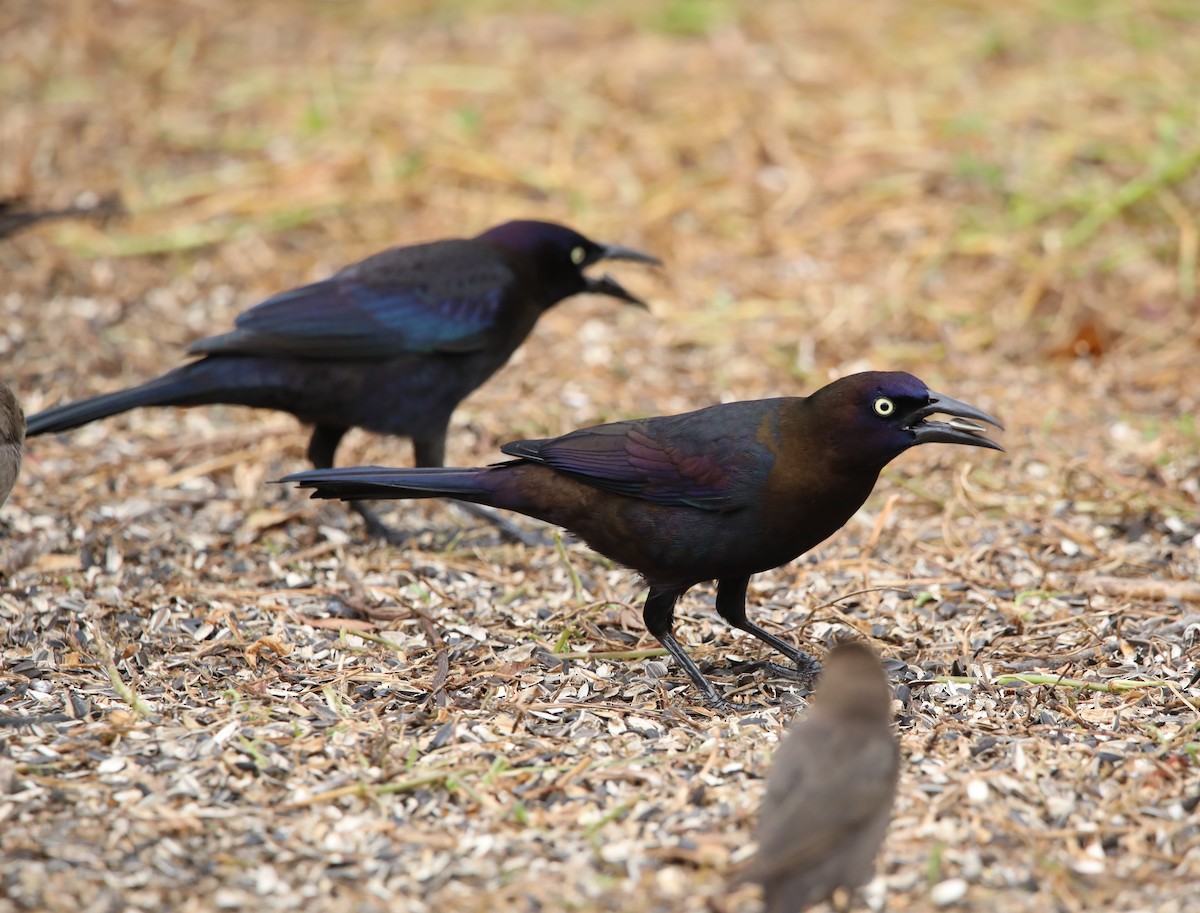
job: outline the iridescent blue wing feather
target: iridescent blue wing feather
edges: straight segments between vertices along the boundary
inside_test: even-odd
[[[406,354],[471,352],[486,346],[513,278],[512,271],[495,257],[480,256],[478,249],[458,250],[473,243],[458,241],[389,250],[354,265],[327,279],[275,295],[238,316],[233,332],[198,341],[188,349],[194,354],[284,355],[318,359],[382,359]]]

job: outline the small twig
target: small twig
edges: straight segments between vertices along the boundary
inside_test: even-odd
[[[1106,658],[1120,652],[1120,643],[1115,638],[1103,643],[1099,643],[1067,653],[1046,656],[1028,655],[1026,659],[1014,660],[1006,660],[1004,664],[1011,670],[1008,674],[1040,674],[1035,670],[1053,670],[1065,665]]]
[[[324,697],[326,706],[339,717],[343,719],[349,719],[352,715],[341,696],[332,685],[325,685],[321,690],[322,696]]]
[[[349,627],[339,629],[339,635],[345,635],[354,636],[366,641],[378,644],[389,648],[401,654],[405,652],[402,646],[379,635]]]
[[[153,709],[142,699],[133,686],[125,682],[120,673],[112,646],[105,637],[102,631],[98,625],[92,625],[92,636],[102,660],[102,667],[118,696],[126,702],[134,713],[142,717],[153,715]]]
[[[427,699],[431,702],[438,698],[444,690],[449,674],[449,652],[448,648],[429,615],[417,608],[409,607],[411,614],[418,619],[418,623],[430,644],[435,651],[436,670]]]
[[[348,593],[340,597],[344,604],[364,618],[370,618],[370,610],[368,606],[368,595],[361,578],[344,562],[340,569],[341,576],[347,582]]]
[[[1129,181],[1110,194],[1105,195],[1092,209],[1078,220],[1063,236],[1063,246],[1068,249],[1076,248],[1085,243],[1110,221],[1126,209],[1158,190],[1168,187],[1191,175],[1200,163],[1200,146],[1196,146],[1173,157]]]
[[[1106,576],[1079,577],[1078,588],[1084,590],[1093,589],[1109,595],[1127,598],[1141,598],[1159,600],[1171,600],[1191,602],[1200,602],[1200,583],[1193,581],[1171,580],[1163,580],[1152,578],[1130,578]]]
[[[599,820],[585,827],[585,833],[590,839],[594,839],[597,833],[606,825],[623,817],[639,801],[645,797],[639,794],[621,803],[602,816]]]
[[[1196,299],[1196,284],[1198,253],[1200,249],[1200,234],[1196,222],[1187,208],[1169,188],[1161,188],[1158,195],[1159,203],[1175,223],[1179,231],[1178,280],[1181,298],[1187,302]]]
[[[589,767],[594,762],[590,756],[585,756],[575,765],[571,767],[551,782],[529,791],[522,796],[523,801],[530,802],[542,799],[562,789],[572,780]]]
[[[810,615],[823,610],[837,607],[838,603],[854,597],[875,592],[887,592],[908,593],[912,591],[912,587],[906,586],[883,584],[839,595],[834,599],[817,606],[811,611]],[[946,582],[953,582],[951,579]]]
[[[934,494],[923,486],[919,484],[916,480],[900,476],[894,478],[894,482],[900,487],[913,494],[933,504],[940,510],[944,510],[946,506],[946,498]]]
[[[567,571],[571,581],[576,603],[581,605],[585,600],[584,587],[567,554],[561,533],[557,528],[554,532],[554,540],[555,548]]]
[[[353,796],[364,798],[386,794],[408,791],[427,785],[436,784],[456,775],[459,771],[448,770],[441,772],[434,772],[394,783],[373,784],[357,783],[315,794],[305,798],[292,801],[282,806],[282,810],[289,811],[296,810],[320,803]]]
[[[1110,693],[1120,693],[1147,688],[1159,688],[1170,689],[1173,683],[1157,680],[1147,680],[1113,679],[1103,682],[1096,682],[1069,678],[1048,674],[1021,673],[1023,674],[1002,674],[989,679],[972,676],[936,676],[930,680],[941,683],[1006,685],[1013,684],[1048,685]]]
[[[650,648],[641,650],[580,652],[557,653],[553,654],[556,659],[571,660],[602,659],[621,660],[639,659],[666,656],[668,652],[665,648]]]

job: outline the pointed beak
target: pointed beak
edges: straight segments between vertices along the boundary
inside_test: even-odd
[[[613,297],[638,307],[648,310],[646,303],[629,292],[610,276],[606,275],[597,278],[584,276],[586,292]],[[622,260],[659,266],[663,263],[656,257],[633,249],[615,245],[602,245],[597,255],[590,259],[591,263],[607,260]]]
[[[584,276],[585,289],[588,293],[605,295],[619,299],[629,304],[648,310],[646,303],[629,292],[610,276],[606,275],[597,278],[589,276]]]
[[[596,257],[594,262],[601,260],[623,260],[661,266],[662,262],[659,258],[633,249],[615,245],[603,245],[599,256]]]
[[[916,444],[940,442],[983,447],[1004,452],[1004,447],[985,436],[986,424],[1004,430],[999,421],[984,411],[954,398],[930,391],[928,402],[911,413],[911,419],[907,427],[913,433]],[[939,413],[951,417],[948,421],[930,420],[926,417]]]

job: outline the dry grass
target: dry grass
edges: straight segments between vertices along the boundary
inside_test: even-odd
[[[3,374],[30,410],[152,376],[177,362],[184,342],[226,327],[239,308],[389,244],[470,233],[516,214],[563,219],[597,237],[652,249],[669,263],[660,277],[622,273],[655,303],[652,317],[576,300],[549,314],[515,362],[460,410],[450,452],[456,464],[493,459],[497,442],[621,416],[672,412],[726,398],[800,392],[861,367],[905,369],[1004,418],[1009,455],[931,446],[897,460],[862,513],[834,541],[752,585],[758,618],[815,649],[853,628],[894,661],[905,762],[896,816],[870,896],[894,909],[1198,911],[1197,693],[1183,689],[1200,656],[1200,437],[1197,427],[1200,18],[1186,0],[1017,0],[1013,3],[670,0],[524,4],[119,3],[4,0],[0,23],[0,190],[58,206],[80,192],[119,190],[131,214],[117,225],[49,224],[0,247]],[[640,627],[637,581],[581,548],[516,549],[449,509],[430,505],[392,515],[424,533],[410,552],[364,544],[343,510],[264,483],[303,465],[304,433],[286,416],[217,409],[134,414],[31,445],[22,482],[3,512],[0,698],[4,714],[63,714],[68,720],[0,731],[0,910],[752,910],[753,888],[726,897],[723,872],[746,853],[765,766],[799,695],[752,665],[764,652],[718,623],[705,590],[687,598],[680,633],[725,689],[772,709],[738,718],[708,713]],[[356,434],[342,461],[405,463],[406,446]]]

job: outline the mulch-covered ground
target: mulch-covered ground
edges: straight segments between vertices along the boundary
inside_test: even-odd
[[[117,191],[127,212],[106,222],[48,223],[0,245],[0,372],[29,412],[152,377],[178,363],[188,341],[226,329],[243,307],[390,245],[472,233],[514,216],[550,218],[663,257],[661,272],[617,265],[623,283],[652,302],[650,315],[600,299],[573,299],[549,313],[514,360],[457,412],[449,456],[456,465],[496,460],[499,443],[623,417],[677,412],[723,399],[806,393],[837,376],[868,368],[905,370],[1002,418],[1007,453],[931,445],[897,459],[862,512],[826,545],[751,583],[752,617],[816,653],[850,632],[868,638],[890,665],[904,759],[895,816],[865,902],[893,910],[1200,911],[1199,689],[1186,687],[1200,660],[1200,304],[1197,297],[1200,195],[1200,18],[1194,4],[1157,0],[889,3],[687,0],[540,3],[92,2],[5,1],[0,7],[0,191],[53,207]],[[804,693],[763,670],[766,648],[720,623],[709,587],[686,596],[677,633],[722,690],[748,706],[740,715],[710,711],[641,626],[639,581],[575,542],[519,547],[447,504],[399,505],[386,516],[415,535],[406,549],[366,541],[356,516],[269,482],[304,466],[305,431],[287,415],[217,408],[143,411],[28,443],[24,473],[0,517],[0,714],[51,721],[0,728],[0,910],[737,911],[757,909],[756,888],[727,889],[726,875],[748,852],[769,758]],[[339,462],[407,464],[408,443],[352,433]]]

